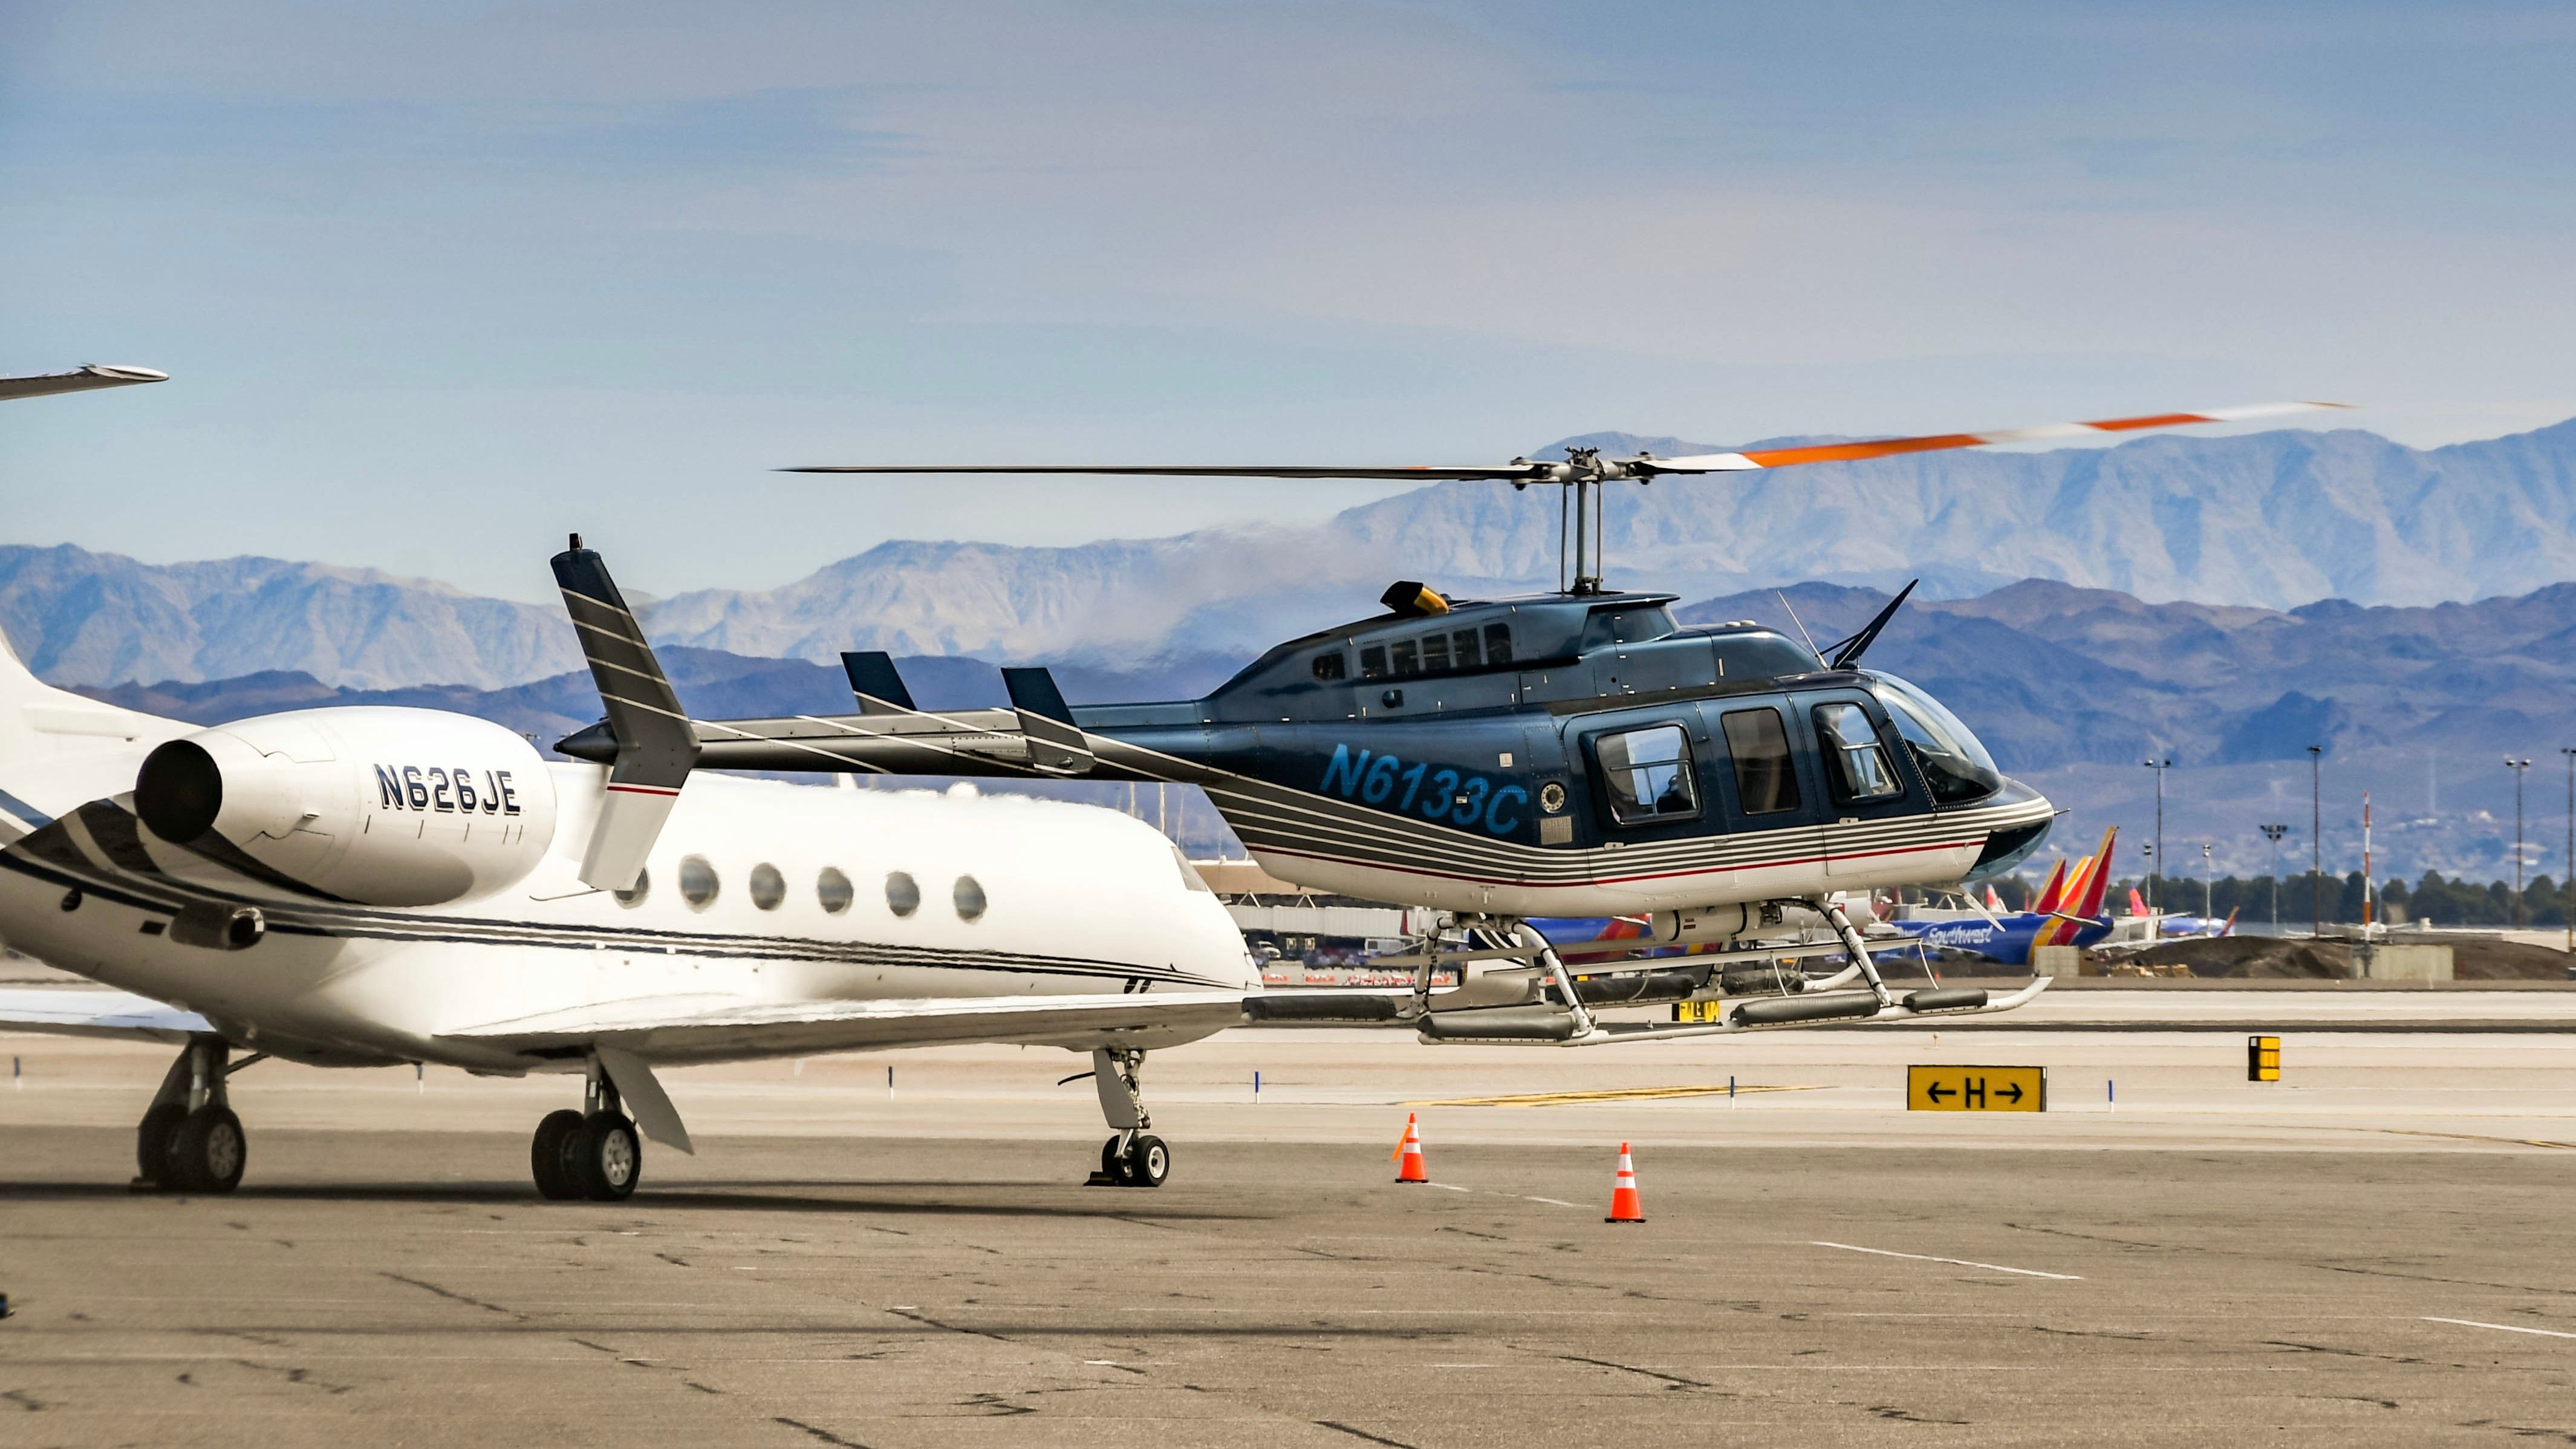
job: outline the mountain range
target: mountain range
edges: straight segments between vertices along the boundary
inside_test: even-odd
[[[2424,607],[2364,607],[2336,600],[2290,610],[2143,601],[2124,593],[2028,579],[1973,598],[1908,603],[1865,661],[1923,684],[1968,721],[2006,767],[2076,813],[2053,847],[2077,852],[2107,823],[2122,824],[2132,870],[2154,829],[2152,758],[2174,760],[2164,812],[2171,840],[2211,839],[2215,868],[2252,872],[2269,866],[2253,826],[2263,818],[2308,828],[2299,785],[2318,785],[2328,850],[2357,856],[2359,791],[2379,790],[2380,861],[2415,872],[2506,869],[2512,778],[2495,763],[2509,756],[2549,761],[2561,738],[2576,744],[2576,584],[2558,584],[2520,597]],[[330,704],[401,704],[453,709],[494,719],[546,743],[598,717],[597,697],[585,671],[492,690],[452,685],[369,691],[330,686],[303,672],[271,671],[229,680],[92,687],[84,691],[119,704],[208,723],[272,710]],[[848,711],[850,697],[838,667],[669,644],[660,653],[686,704],[703,717]],[[1878,589],[1814,582],[1699,601],[1676,611],[1689,623],[1749,618],[1828,639],[1858,629],[1890,596]],[[1074,703],[1196,696],[1217,684],[1243,659],[1205,655],[1125,670],[1059,665],[1059,681]],[[996,666],[967,656],[904,657],[898,664],[925,708],[994,706],[1005,701]],[[1070,785],[1049,792],[1115,803],[1120,788]],[[1212,819],[1193,816],[1194,848],[1213,849],[1221,836]],[[2451,772],[2447,811],[2440,797],[2442,771]],[[2312,782],[2307,749],[2322,749]]]
[[[2335,598],[2360,606],[2421,606],[2524,594],[2576,576],[2576,421],[2518,435],[2419,451],[2358,430],[2142,438],[2116,447],[2028,453],[1951,452],[1612,489],[1605,516],[1611,579],[1701,598],[1814,579],[1885,588],[1921,576],[1926,599],[1971,599],[2027,577],[2169,601],[2280,611]],[[959,542],[891,541],[775,589],[700,589],[645,602],[649,579],[626,579],[659,643],[828,663],[842,648],[1195,672],[1298,632],[1367,613],[1388,579],[1418,577],[1468,596],[1554,587],[1558,522],[1545,491],[1453,482],[1350,509],[1313,528],[1250,527],[1042,549]],[[432,682],[492,690],[566,672],[579,661],[561,611],[361,569],[253,558],[154,566],[71,547],[0,546],[0,626],[42,676],[62,685],[224,679],[270,670],[300,671],[333,688],[396,689]],[[1719,445],[1605,432],[1556,444],[1673,455]]]

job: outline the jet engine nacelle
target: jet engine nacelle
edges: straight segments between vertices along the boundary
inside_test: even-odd
[[[490,722],[441,711],[388,707],[347,707],[283,713],[239,721],[162,744],[145,757],[134,791],[135,811],[155,836],[195,848],[257,876],[264,870],[341,900],[384,906],[431,905],[476,897],[520,881],[542,860],[553,838],[557,806],[551,772],[523,737]]]

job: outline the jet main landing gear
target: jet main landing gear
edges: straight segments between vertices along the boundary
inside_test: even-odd
[[[624,1113],[614,1083],[595,1061],[586,1082],[584,1111],[559,1110],[542,1119],[531,1142],[532,1174],[542,1197],[555,1200],[622,1201],[631,1195],[640,1179],[642,1144],[635,1125]]]
[[[1140,1075],[1144,1052],[1131,1049],[1096,1049],[1093,1076],[1104,1116],[1114,1132],[1102,1148],[1099,1167],[1087,1184],[1151,1188],[1161,1186],[1169,1174],[1172,1154],[1163,1140],[1147,1133],[1151,1121],[1142,1104]]]
[[[259,1052],[235,1062],[229,1061],[229,1044],[217,1036],[193,1037],[171,1066],[138,1128],[136,1186],[188,1193],[229,1193],[237,1187],[246,1165],[246,1140],[239,1118],[229,1108],[226,1084],[229,1074],[266,1058]]]

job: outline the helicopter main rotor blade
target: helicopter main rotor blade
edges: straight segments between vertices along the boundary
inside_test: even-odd
[[[1505,481],[1520,484],[1593,484],[1612,480],[1756,470],[1801,464],[1857,460],[1930,451],[2252,419],[2345,407],[2334,403],[2291,402],[1996,430],[1674,457],[1602,458],[1589,449],[1564,462],[1517,460],[1499,466],[1064,465],[814,465],[784,468],[782,472],[824,474],[941,475],[963,474],[1125,476],[1423,481]]]
[[[2200,425],[2346,408],[2345,404],[2300,401],[1982,431],[1640,460],[1625,463],[1630,469],[1651,475],[1744,471],[1816,463],[1849,461],[1977,446],[2046,440],[2178,426]]]
[[[1089,465],[831,465],[782,468],[781,472],[823,474],[973,474],[1210,477],[1232,477],[1322,480],[1341,479],[1420,481],[1551,481],[1551,464],[1517,463],[1499,466],[1398,466],[1376,467],[1293,466]]]

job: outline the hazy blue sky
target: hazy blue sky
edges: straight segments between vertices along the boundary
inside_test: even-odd
[[[1887,432],[2312,395],[2366,403],[2354,422],[2420,444],[2515,430],[2576,412],[2576,6],[2460,4],[2094,5],[833,4],[16,4],[0,18],[0,372],[130,361],[177,375],[154,388],[10,405],[0,416],[0,542],[73,542],[159,561],[252,552],[370,565],[534,599],[562,530],[583,527],[639,590],[774,585],[891,536],[1062,542],[1328,511],[1371,494],[1317,487],[886,484],[770,475],[778,463],[941,459],[1488,461],[1573,432],[1614,427],[1724,442],[1793,432]]]

